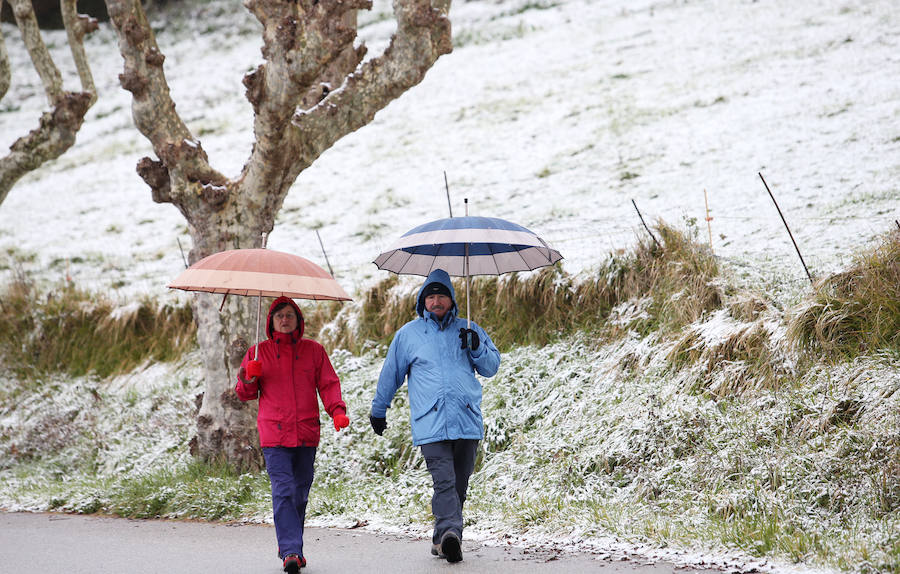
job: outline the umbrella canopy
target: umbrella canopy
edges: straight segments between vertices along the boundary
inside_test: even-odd
[[[256,350],[254,361],[259,357],[259,329],[262,296],[273,297],[284,296],[292,298],[319,300],[352,300],[331,275],[314,263],[302,257],[268,249],[235,249],[212,254],[191,265],[169,284],[169,288],[184,290],[257,297]]]
[[[287,297],[301,299],[324,300],[352,300],[330,274],[316,264],[302,257],[269,249],[234,249],[213,254],[193,264],[167,286],[176,289],[248,296]]]
[[[470,275],[496,275],[517,271],[528,271],[553,264],[562,259],[561,254],[528,229],[517,224],[499,218],[467,216],[441,219],[421,225],[405,233],[392,248],[379,255],[374,262],[380,269],[396,273],[426,276],[434,269],[444,269],[450,276],[466,277],[466,289],[467,325],[471,320],[470,299],[468,295]]]
[[[503,219],[488,217],[467,216],[437,220],[419,226],[407,232],[388,250],[380,254],[374,261],[378,268],[396,273],[426,276],[434,269],[443,269],[452,276],[495,275],[517,271],[528,271],[553,264],[562,259],[562,255],[534,233],[522,226]]]

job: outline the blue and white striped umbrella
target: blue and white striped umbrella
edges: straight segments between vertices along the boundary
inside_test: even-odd
[[[528,229],[519,225],[502,219],[489,217],[466,216],[436,220],[419,226],[407,232],[388,250],[380,254],[374,261],[378,268],[396,273],[426,276],[434,269],[442,269],[452,276],[465,277],[479,275],[496,275],[517,271],[528,271],[553,264],[562,259],[561,254]]]
[[[440,219],[419,226],[407,232],[388,250],[380,254],[374,261],[378,268],[396,273],[426,276],[434,269],[442,269],[452,276],[466,277],[466,293],[467,321],[471,320],[468,292],[470,275],[498,275],[509,272],[528,271],[553,264],[562,259],[561,254],[528,229],[517,224],[498,218],[470,216],[461,217]]]

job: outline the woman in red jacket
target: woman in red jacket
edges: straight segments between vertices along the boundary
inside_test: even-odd
[[[250,348],[242,361],[235,390],[242,402],[259,398],[258,425],[259,437],[271,483],[274,519],[279,553],[285,571],[294,574],[307,564],[303,554],[303,530],[309,491],[312,483],[314,460],[320,437],[320,427],[318,394],[338,431],[349,424],[338,378],[322,345],[310,339],[303,339],[304,324],[301,310],[289,297],[279,297],[272,304],[268,313],[266,332],[269,338],[259,344],[258,360],[253,360],[254,348]]]

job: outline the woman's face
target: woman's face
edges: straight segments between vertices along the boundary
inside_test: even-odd
[[[285,306],[285,307],[275,312],[273,316],[273,326],[276,331],[287,334],[291,333],[297,329],[298,323],[296,312],[291,306]]]

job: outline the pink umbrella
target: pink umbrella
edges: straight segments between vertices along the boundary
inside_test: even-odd
[[[259,327],[262,296],[273,297],[284,296],[297,299],[348,301],[352,300],[332,276],[318,265],[302,257],[268,249],[236,249],[217,253],[204,258],[190,266],[168,285],[169,288],[229,295],[254,296],[258,297],[256,335],[257,345],[254,360],[258,359]]]
[[[265,296],[270,297],[285,296],[293,298],[317,300],[352,300],[329,273],[316,264],[302,257],[269,249],[234,249],[213,254],[193,264],[167,286],[176,289],[248,296]]]

